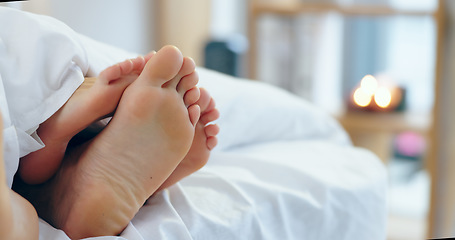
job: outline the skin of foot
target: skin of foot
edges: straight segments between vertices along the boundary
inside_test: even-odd
[[[209,124],[219,118],[219,112],[215,107],[215,102],[206,89],[200,88],[200,97],[196,104],[200,105],[201,115],[195,127],[195,135],[189,152],[166,181],[160,186],[158,190],[162,190],[169,187],[203,167],[209,160],[211,150],[217,145],[217,138],[216,136],[219,132],[219,126],[215,124]]]
[[[61,167],[53,179],[41,186],[23,192],[35,206],[40,216],[57,228],[64,230],[71,239],[99,236],[120,234],[145,202],[169,177],[187,154],[191,146],[200,114],[200,108],[197,103],[200,93],[196,86],[198,79],[195,69],[194,61],[188,58],[184,58],[177,48],[170,46],[165,46],[148,61],[139,77],[125,89],[115,113],[110,122],[96,137],[80,146],[68,151]]]
[[[182,161],[166,181],[159,187],[158,191],[162,190],[169,187],[203,167],[209,160],[211,150],[217,145],[217,137],[216,137],[220,130],[217,124],[209,124],[219,118],[219,111],[215,107],[215,102],[206,89],[200,87],[200,97],[196,104],[200,106],[201,112],[200,116],[195,127],[195,135],[190,150]],[[77,135],[72,141],[76,145],[83,143],[93,138],[104,129],[105,125],[101,123],[102,124],[94,124]],[[186,95],[184,99],[187,106],[195,100],[191,99]],[[189,77],[195,78],[197,76],[196,72]],[[70,146],[71,149],[74,146]]]
[[[29,184],[39,184],[45,182],[53,176],[59,167],[67,147],[68,143],[73,136],[95,121],[112,113],[116,108],[124,91],[139,75],[142,71],[146,62],[153,56],[154,51],[144,57],[139,57],[135,59],[130,59],[105,69],[97,78],[86,78],[84,82],[75,92],[66,104],[47,120],[38,127],[37,133],[45,144],[44,148],[29,154],[20,160],[19,173],[23,181]]]
[[[0,239],[17,240],[38,240],[39,236],[38,217],[34,207],[25,199],[12,190],[7,186],[5,172],[5,166],[3,156],[3,129],[2,120],[0,114],[0,214]]]
[[[171,186],[205,166],[209,159],[211,150],[217,145],[217,137],[216,137],[220,130],[217,124],[209,124],[219,118],[219,112],[215,106],[215,102],[206,89],[200,87],[200,97],[196,104],[200,106],[201,112],[200,116],[195,127],[195,135],[190,149],[186,156],[169,177],[159,188],[158,191],[165,189]],[[90,126],[90,129],[86,129],[76,138],[72,141],[80,143],[84,142],[94,137],[105,127],[103,124]],[[187,97],[184,98],[186,106],[190,103],[194,102],[194,100]],[[196,72],[189,77],[195,78],[197,76]]]

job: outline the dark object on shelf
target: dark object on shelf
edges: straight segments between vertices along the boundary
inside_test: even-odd
[[[248,41],[243,35],[235,34],[223,40],[212,40],[207,43],[204,50],[204,60],[205,58],[204,66],[209,69],[210,69],[233,76],[240,77],[241,73],[241,58],[243,53],[247,50],[248,46]]]
[[[205,50],[205,58],[204,56],[205,61],[204,66],[209,69],[210,69],[230,75],[234,76],[238,76],[238,59],[239,55],[229,48],[227,42],[223,41],[211,41],[206,45]]]

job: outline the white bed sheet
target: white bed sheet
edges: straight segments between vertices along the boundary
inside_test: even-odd
[[[240,148],[230,152],[217,152],[213,154],[208,165],[198,172],[175,185],[151,198],[132,221],[120,238],[108,237],[102,239],[174,239],[178,240],[201,239],[326,239],[385,239],[384,173],[377,170],[382,168],[379,162],[370,160],[375,159],[369,152],[320,141],[281,141]],[[66,239],[63,233],[42,222],[41,227],[42,232],[41,239]]]
[[[351,146],[346,134],[335,120],[309,103],[286,92],[262,83],[237,79],[200,68],[200,86],[207,88],[215,98],[222,117],[217,122],[222,129],[219,135],[219,145],[213,152],[209,162],[203,169],[172,187],[157,194],[147,202],[120,236],[92,238],[109,240],[118,239],[140,240],[147,239],[369,239],[385,239],[386,207],[386,191],[387,181],[384,167],[376,157],[369,152]],[[0,93],[10,93],[1,95],[0,104],[5,123],[6,159],[7,170],[10,177],[16,171],[19,154],[41,147],[40,139],[32,133],[46,117],[32,118],[26,124],[13,120],[29,106],[27,98],[18,104],[8,96],[14,93],[11,89],[11,77],[18,71],[23,71],[24,54],[33,61],[40,63],[39,67],[27,68],[27,73],[18,80],[25,82],[31,81],[30,76],[35,76],[36,89],[19,87],[17,91],[27,96],[28,92],[41,90],[42,100],[50,96],[59,96],[50,104],[38,104],[48,115],[56,111],[80,83],[83,75],[96,75],[107,66],[134,55],[76,34],[64,25],[52,19],[23,13],[15,10],[0,8],[0,22],[14,18],[15,35],[0,29],[0,50],[10,55],[0,55]],[[68,239],[64,233],[40,220],[40,240],[61,240]],[[29,28],[34,28],[33,35],[20,44],[32,46],[35,51],[22,52],[19,44],[17,48],[11,48],[13,40]],[[39,54],[55,48],[58,46],[68,46],[45,58]],[[70,62],[73,70],[68,74],[61,74],[68,66],[61,62]],[[54,44],[50,45],[41,41],[44,37]],[[9,64],[12,59],[18,60],[13,65]]]

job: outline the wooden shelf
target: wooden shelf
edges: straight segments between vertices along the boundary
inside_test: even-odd
[[[397,113],[363,112],[348,112],[335,116],[349,135],[354,145],[368,149],[374,153],[386,164],[392,156],[392,151],[391,147],[395,137],[399,133],[408,131],[417,132],[428,139],[428,136],[432,122],[431,114],[417,114],[405,112]]]
[[[384,132],[397,133],[407,131],[412,131],[427,135],[432,123],[431,114],[419,114],[403,112],[391,113],[367,112],[362,112],[348,112],[335,116],[338,120],[346,129],[351,130],[374,132]]]
[[[428,236],[432,236],[436,233],[444,231],[449,232],[453,230],[453,215],[445,214],[445,209],[454,210],[452,202],[448,201],[444,202],[444,196],[438,195],[443,184],[449,182],[438,177],[438,169],[441,159],[439,153],[435,150],[435,146],[439,145],[440,137],[440,114],[442,110],[439,106],[440,97],[436,97],[434,112],[427,115],[419,115],[403,113],[392,114],[346,113],[337,117],[340,122],[354,137],[353,141],[375,149],[377,153],[384,153],[378,157],[385,160],[389,158],[390,154],[386,149],[390,149],[390,143],[392,134],[402,131],[415,131],[427,136],[429,143],[429,153],[426,161],[431,177],[431,203],[428,220]],[[410,16],[433,17],[437,28],[437,34],[436,38],[437,44],[435,80],[435,96],[440,96],[442,67],[441,61],[444,51],[444,43],[446,15],[444,6],[446,1],[438,0],[438,9],[426,11],[420,11],[396,9],[385,6],[359,5],[342,5],[323,3],[304,3],[298,0],[251,0],[250,4],[249,25],[250,50],[249,55],[249,72],[251,80],[256,78],[257,50],[257,21],[263,14],[268,14],[292,17],[302,14],[318,14],[337,13],[347,17],[354,16],[365,17]],[[438,228],[436,223],[443,220],[450,223]],[[444,189],[450,193],[451,199],[455,199],[455,191],[450,189]],[[375,137],[371,140],[369,133],[374,133]]]
[[[377,5],[341,5],[325,3],[305,3],[293,1],[289,2],[265,1],[254,1],[251,6],[251,10],[253,14],[262,14],[267,13],[285,15],[294,15],[306,13],[321,13],[336,12],[344,15],[386,16],[394,15],[419,16],[431,16],[436,14],[436,11],[419,11],[395,9],[387,6]]]
[[[378,5],[362,5],[358,4],[352,5],[341,5],[333,3],[306,3],[296,0],[252,0],[250,4],[249,37],[251,46],[249,56],[249,79],[256,79],[256,55],[257,47],[256,43],[257,25],[258,18],[262,15],[267,14],[272,14],[291,17],[302,14],[324,14],[334,12],[346,16],[366,16],[370,17],[393,16],[430,16],[437,20],[441,19],[440,9],[424,11],[406,10],[396,9],[388,6]]]

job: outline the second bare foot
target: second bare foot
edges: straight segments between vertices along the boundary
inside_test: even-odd
[[[68,143],[72,137],[93,122],[113,112],[119,102],[124,90],[137,78],[144,67],[147,60],[152,58],[153,52],[145,57],[140,57],[128,60],[110,67],[105,70],[96,78],[86,78],[84,82],[81,86],[61,109],[45,122],[41,124],[37,132],[40,137],[45,144],[45,147],[22,158],[20,162],[19,173],[22,179],[29,184],[38,184],[47,181],[57,170],[60,165]]]
[[[200,88],[200,97],[196,104],[200,105],[201,112],[201,116],[196,125],[195,130],[195,135],[189,152],[167,180],[160,186],[159,191],[173,185],[182,179],[190,175],[200,169],[208,162],[211,151],[217,144],[217,138],[216,136],[219,132],[219,128],[217,124],[209,124],[219,118],[219,112],[215,107],[215,102],[212,98],[207,90]]]
[[[62,229],[73,239],[85,237],[105,235],[117,235],[122,231],[144,203],[172,173],[190,149],[194,134],[194,128],[200,113],[199,105],[195,104],[199,97],[199,90],[195,86],[198,80],[194,76],[195,64],[191,59],[183,58],[179,50],[174,47],[168,46],[160,50],[146,65],[139,78],[126,89],[121,99],[117,110],[108,126],[92,140],[72,155],[73,161],[69,160],[65,162],[55,179],[56,183],[52,191],[64,193],[61,198],[54,197],[55,208],[43,213],[53,225]]]

